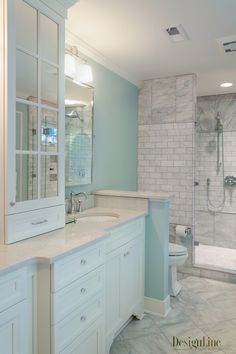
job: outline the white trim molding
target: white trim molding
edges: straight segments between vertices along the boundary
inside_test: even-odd
[[[170,304],[170,296],[168,295],[164,300],[160,300],[152,298],[146,297],[144,299],[144,311],[151,314],[158,315],[162,317],[166,317],[171,309]]]
[[[80,1],[78,0],[49,0],[51,1],[45,0],[41,0],[41,1],[54,11],[61,16],[65,18],[67,18],[67,12],[68,8],[72,6],[76,3]]]
[[[84,41],[78,36],[66,29],[66,44],[71,46],[75,46],[77,47],[79,52],[89,58],[90,58],[105,67],[113,72],[131,83],[136,86],[139,87],[141,86],[141,81],[137,79],[128,73],[123,70],[109,59],[106,57],[96,49]]]

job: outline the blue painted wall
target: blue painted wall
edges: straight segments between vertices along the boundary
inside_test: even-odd
[[[73,187],[73,190],[90,192],[99,189],[113,189],[136,190],[137,137],[138,121],[138,88],[116,74],[94,61],[88,60],[89,64],[92,66],[94,79],[93,85],[95,89],[94,116],[94,133],[95,135],[93,153],[93,182],[90,186],[70,187],[66,189],[67,194]]]
[[[150,298],[157,299],[162,301],[165,300],[168,295],[168,260],[169,228],[169,201],[149,201],[149,212],[146,218],[146,235],[145,258],[145,296]]]

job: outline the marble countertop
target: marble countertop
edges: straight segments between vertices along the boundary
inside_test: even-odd
[[[113,190],[98,190],[93,193],[94,195],[109,196],[125,197],[136,198],[148,199],[155,200],[169,200],[172,196],[172,194],[164,192],[140,191],[131,191]]]
[[[46,263],[50,264],[61,257],[72,253],[79,250],[81,248],[110,236],[109,235],[109,230],[142,216],[146,216],[145,212],[133,210],[104,208],[91,208],[80,214],[83,215],[93,213],[110,213],[119,214],[119,217],[113,221],[85,221],[68,224],[63,228],[38,236],[9,245],[0,245],[0,272],[7,271],[27,264],[42,263]]]

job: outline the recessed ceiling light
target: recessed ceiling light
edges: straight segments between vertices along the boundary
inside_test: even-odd
[[[220,86],[223,88],[226,88],[234,86],[233,85],[233,83],[229,82],[224,82],[226,83],[222,83]]]

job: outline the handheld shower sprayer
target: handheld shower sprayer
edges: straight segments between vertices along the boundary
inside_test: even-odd
[[[210,187],[211,181],[209,177],[207,179],[207,201],[208,209],[215,212],[223,209],[223,208],[225,204],[225,193],[224,172],[224,149],[223,128],[223,124],[220,117],[220,112],[218,112],[215,118],[216,122],[215,131],[217,135],[217,151],[216,172],[217,177],[222,169],[222,185],[223,191],[222,200],[221,202],[217,204],[213,204],[210,197]],[[221,143],[220,145],[220,141],[221,139]]]

